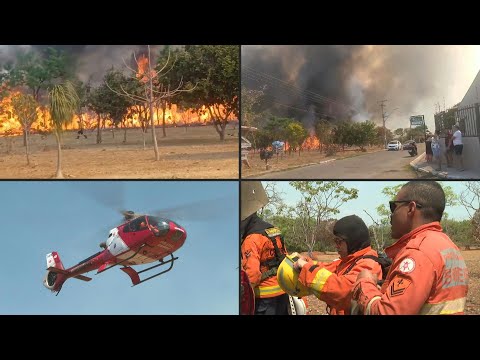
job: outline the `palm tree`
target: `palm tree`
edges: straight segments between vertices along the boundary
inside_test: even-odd
[[[69,80],[61,84],[54,85],[49,93],[50,107],[50,114],[54,126],[54,130],[57,142],[57,147],[58,151],[57,162],[56,178],[64,178],[61,169],[61,142],[60,142],[63,125],[70,123],[73,119],[79,103],[79,97],[74,86]]]

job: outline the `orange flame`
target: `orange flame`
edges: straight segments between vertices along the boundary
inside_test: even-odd
[[[138,66],[138,71],[136,75],[136,76],[141,82],[146,83],[149,81],[149,77],[147,75],[149,62],[146,56],[141,56],[138,60],[137,62]],[[156,72],[152,69],[150,73],[150,77],[154,77]]]
[[[173,104],[165,112],[165,125],[171,126],[207,125],[212,122],[210,115],[205,106],[198,113],[192,109],[188,109],[184,111],[179,110],[177,104]],[[22,133],[22,127],[20,122],[13,116],[13,108],[11,102],[12,97],[19,92],[15,92],[0,100],[0,135],[18,135]],[[64,130],[77,130],[83,128],[87,130],[95,129],[98,124],[98,116],[90,110],[79,115],[75,115],[72,122],[64,127]],[[37,120],[32,124],[31,128],[32,132],[46,133],[52,130],[52,126],[50,114],[47,108],[40,105],[37,109]],[[121,126],[129,128],[141,128],[142,122],[136,109],[132,107],[129,114]],[[161,126],[163,122],[163,112],[161,108],[154,108],[154,122],[156,126]],[[105,121],[105,127],[113,127],[113,121],[108,118]],[[232,115],[228,119],[233,121],[236,117]],[[222,106],[219,110],[223,111]]]

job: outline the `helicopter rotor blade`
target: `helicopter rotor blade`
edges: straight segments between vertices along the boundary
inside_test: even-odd
[[[231,196],[224,196],[224,197],[202,200],[165,208],[152,212],[153,215],[173,220],[173,221],[177,220],[204,221],[210,220],[214,218],[220,218],[236,210],[238,211],[238,200]]]

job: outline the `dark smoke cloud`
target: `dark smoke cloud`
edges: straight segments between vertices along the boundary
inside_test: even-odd
[[[148,50],[146,45],[30,45],[22,46],[0,46],[0,64],[8,60],[13,61],[15,58],[15,53],[19,50],[32,50],[42,52],[48,47],[52,47],[70,54],[77,63],[77,74],[82,81],[86,82],[90,80],[93,85],[100,83],[106,71],[113,66],[119,69],[124,69],[124,59],[128,66],[133,66],[133,52],[138,57],[143,54],[147,54]],[[152,54],[156,54],[164,46],[160,45],[153,45],[151,49]]]
[[[461,60],[466,61],[476,51],[473,46],[453,46],[445,45],[423,46],[395,46],[391,45],[379,46],[358,45],[298,46],[242,46],[242,85],[252,89],[258,89],[266,85],[265,91],[272,107],[272,100],[284,106],[275,105],[278,112],[283,108],[286,112],[300,117],[305,116],[305,111],[296,110],[291,107],[305,109],[312,114],[312,107],[316,114],[326,113],[338,118],[354,115],[353,118],[360,120],[371,119],[380,124],[382,118],[379,101],[387,99],[385,111],[389,113],[397,108],[388,119],[387,127],[393,129],[399,127],[407,127],[409,116],[417,114],[430,114],[433,120],[434,104],[446,98],[446,108],[450,107],[461,101],[476,73],[466,76],[462,73],[463,67]],[[259,73],[267,74],[302,90],[294,92],[288,91],[289,85],[282,85],[276,80],[262,78]],[[342,106],[323,101],[312,93],[335,100],[350,107],[352,111],[348,111]],[[470,68],[475,65],[469,61]]]

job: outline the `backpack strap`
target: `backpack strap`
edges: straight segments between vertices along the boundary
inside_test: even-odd
[[[285,252],[284,238],[279,228],[273,227],[271,228],[265,229],[265,234],[271,241],[273,245],[275,253],[275,258],[269,261],[265,262],[265,263],[270,269],[262,273],[261,277],[261,281],[273,276],[276,276],[277,271],[278,267],[285,257],[285,254],[281,252],[280,248],[278,247],[276,237],[280,236],[281,247]]]

